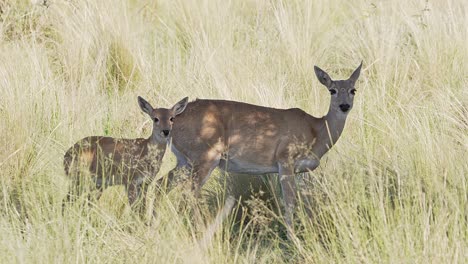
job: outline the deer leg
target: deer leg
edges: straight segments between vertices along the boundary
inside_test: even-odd
[[[219,158],[217,159],[213,159],[206,161],[201,162],[203,163],[194,164],[192,172],[192,194],[195,199],[191,199],[188,201],[195,202],[193,205],[193,211],[195,220],[195,223],[204,223],[203,219],[198,202],[200,197],[201,192],[201,188],[209,177],[213,169],[219,165]]]
[[[77,179],[73,179],[68,191],[67,195],[63,202],[63,205],[65,205],[65,203],[69,203],[74,202],[79,195],[80,193],[79,180]]]
[[[199,197],[201,188],[208,179],[214,169],[215,168],[219,165],[220,159],[220,154],[219,156],[215,158],[193,166],[193,171],[192,178],[193,176],[192,189],[193,193],[194,191],[195,197]]]
[[[320,160],[316,157],[312,156],[305,159],[299,160],[295,162],[295,172],[300,174],[296,179],[297,185],[299,188],[299,194],[305,206],[305,210],[309,218],[313,217],[310,191],[309,189],[312,185],[305,183],[310,181],[310,177],[309,172],[314,171],[320,164]]]
[[[296,189],[293,170],[292,168],[284,167],[283,165],[279,165],[279,173],[280,181],[285,209],[285,220],[287,228],[288,236],[291,239],[294,231],[293,226],[293,217],[296,204]]]
[[[156,182],[156,186],[161,189],[166,189],[166,193],[173,189],[178,181],[176,180],[176,176],[185,175],[189,173],[187,172],[190,172],[192,168],[189,164],[186,164],[182,165],[178,164],[175,168],[170,171],[166,177],[159,178]]]
[[[86,190],[86,182],[82,182],[79,177],[74,177],[69,187],[69,189],[66,197],[63,201],[63,206],[68,203],[72,203],[76,201]]]
[[[236,200],[233,196],[228,196],[221,211],[219,211],[213,223],[212,223],[208,226],[206,231],[201,240],[199,240],[199,243],[203,249],[206,249],[211,243],[211,241],[215,233],[219,228],[223,222],[229,215],[231,211],[235,204]]]
[[[88,205],[92,205],[94,203],[92,202],[97,202],[100,198],[103,192],[103,187],[101,186],[97,186],[96,189],[90,190],[90,192],[88,194],[87,199]]]
[[[133,210],[138,209],[137,211],[141,211],[140,212],[144,211],[145,203],[145,201],[139,201],[139,199],[141,195],[142,189],[142,185],[141,181],[137,178],[133,179],[132,179],[130,183],[126,185],[127,189],[127,194],[129,203]],[[142,203],[137,206],[137,202],[141,202]],[[135,208],[138,207],[140,208]]]
[[[97,178],[93,181],[95,181],[95,185],[90,186],[91,189],[89,190],[88,197],[88,204],[92,204],[92,201],[98,201],[102,194],[105,187],[105,184],[102,178]]]
[[[176,156],[177,160],[177,164],[175,168],[174,168],[168,173],[167,177],[163,177],[157,180],[156,184],[160,189],[165,188],[167,192],[171,190],[174,186],[173,187],[175,180],[175,176],[180,175],[188,175],[188,171],[189,173],[191,169],[191,166],[187,158],[172,145],[171,147],[172,151]]]
[[[75,202],[79,194],[79,180],[77,179],[73,179],[71,185],[65,198],[63,199],[62,204],[62,213],[64,212],[65,208],[67,205],[68,204]]]
[[[93,185],[86,181],[82,182],[79,177],[73,179],[68,192],[66,196],[62,202],[62,212],[66,205],[74,202],[84,193],[88,192],[87,197],[87,202],[90,206],[94,197],[97,202],[102,194],[104,187],[96,182],[96,187],[89,185]]]

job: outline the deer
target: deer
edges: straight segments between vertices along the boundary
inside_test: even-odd
[[[138,103],[142,111],[148,115],[153,122],[152,132],[149,138],[124,139],[101,136],[91,136],[81,139],[68,149],[64,156],[64,167],[66,175],[73,180],[65,201],[73,201],[83,190],[84,181],[90,180],[97,190],[96,199],[100,197],[104,188],[115,185],[125,185],[130,206],[134,209],[137,201],[142,198],[142,205],[138,207],[141,214],[145,211],[145,205],[147,188],[159,171],[161,162],[167,146],[170,140],[175,118],[185,110],[188,102],[188,97],[183,98],[170,109],[162,108],[155,108],[142,97],[138,96]]]
[[[332,80],[328,73],[314,65],[314,70],[317,78],[330,92],[330,106],[327,114],[322,117],[315,117],[298,108],[284,109],[278,109],[239,102],[235,101],[198,99],[187,104],[187,110],[178,117],[178,121],[174,126],[171,149],[177,159],[176,167],[171,170],[166,177],[158,180],[159,187],[165,184],[170,192],[174,177],[182,172],[191,171],[192,189],[196,196],[215,168],[219,168],[228,173],[251,174],[256,175],[278,173],[280,182],[285,213],[284,218],[289,238],[293,233],[293,215],[296,203],[296,197],[295,174],[313,171],[319,166],[321,158],[335,145],[343,131],[347,117],[353,107],[354,96],[356,92],[355,85],[359,77],[362,65],[362,61],[347,80]],[[224,208],[220,214],[226,215],[228,209]],[[232,199],[228,199],[227,203],[232,207],[233,203]]]

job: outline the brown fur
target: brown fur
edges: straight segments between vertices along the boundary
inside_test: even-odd
[[[72,199],[74,194],[78,194],[81,190],[83,183],[88,178],[94,182],[99,193],[98,198],[104,187],[120,184],[126,186],[129,202],[132,206],[141,195],[144,198],[148,184],[154,179],[159,170],[161,161],[165,152],[172,128],[174,119],[178,115],[183,112],[187,103],[186,97],[170,109],[161,108],[155,109],[147,102],[143,98],[139,97],[139,102],[141,109],[149,115],[153,121],[153,131],[151,136],[146,139],[141,138],[133,139],[118,139],[110,137],[96,136],[87,137],[74,144],[66,153],[64,157],[64,168],[66,173],[73,181],[71,189],[66,200]]]
[[[192,170],[194,181],[193,189],[197,192],[206,181],[214,168],[218,167],[228,172],[254,174],[279,173],[284,198],[286,206],[286,222],[288,227],[292,227],[292,211],[295,204],[295,191],[294,173],[311,171],[318,167],[322,156],[336,143],[344,127],[347,115],[352,107],[355,92],[354,85],[359,76],[361,64],[354,72],[348,80],[333,81],[326,72],[315,66],[315,71],[319,81],[331,91],[330,109],[327,115],[320,118],[314,117],[297,108],[289,109],[278,109],[254,105],[240,102],[220,100],[199,100],[189,103],[187,109],[179,118],[180,122],[174,125],[172,149],[177,157],[178,165],[169,173],[168,182],[172,181],[176,170],[183,168]]]

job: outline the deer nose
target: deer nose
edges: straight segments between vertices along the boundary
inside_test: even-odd
[[[162,134],[166,137],[169,135],[170,131],[171,130],[162,130]]]
[[[340,104],[339,107],[343,112],[347,112],[350,108],[350,105],[348,104]]]

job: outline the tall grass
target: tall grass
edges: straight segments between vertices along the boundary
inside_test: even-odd
[[[256,0],[234,1],[215,0],[189,1],[182,0],[80,1],[49,0],[47,7],[24,0],[0,1],[0,263],[63,262],[237,263],[305,262],[320,263],[465,263],[468,259],[468,37],[468,5],[463,1],[343,1],[276,1]],[[300,107],[312,115],[321,116],[328,110],[329,95],[313,75],[313,65],[318,65],[336,79],[347,78],[362,59],[365,65],[358,84],[355,105],[340,141],[322,160],[320,167],[299,181],[304,200],[297,209],[297,240],[287,240],[277,211],[262,207],[262,202],[251,202],[251,217],[240,222],[230,217],[205,250],[196,243],[218,209],[215,202],[205,203],[201,220],[182,204],[181,192],[173,192],[152,201],[156,216],[151,225],[146,225],[129,210],[122,188],[109,188],[95,206],[72,206],[63,212],[61,204],[69,184],[63,172],[62,159],[65,151],[73,142],[87,135],[110,135],[116,137],[147,137],[151,128],[137,106],[136,95],[148,97],[159,106],[170,106],[182,97],[230,99],[279,108]],[[205,198],[222,204],[223,188],[213,179],[208,184]],[[164,160],[161,176],[174,165],[174,157],[168,153]],[[312,212],[313,218],[307,217],[306,211]]]

